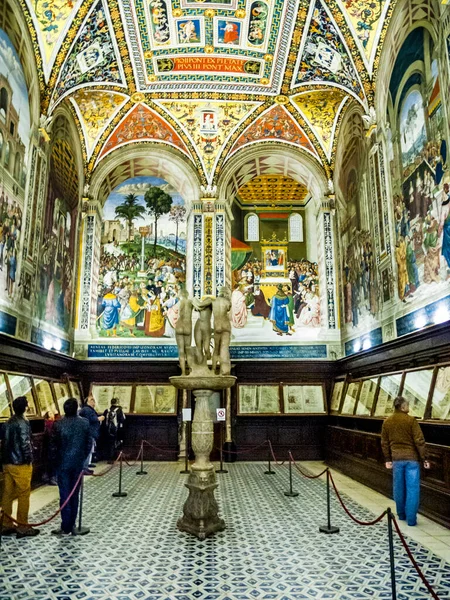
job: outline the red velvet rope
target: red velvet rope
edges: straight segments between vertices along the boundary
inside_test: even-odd
[[[123,455],[123,459],[126,464],[131,467],[135,466],[139,461],[143,452],[143,441],[141,441],[141,444],[139,452],[135,460],[131,462],[128,462],[128,461],[125,456],[126,455]]]
[[[299,472],[302,476],[308,479],[315,479],[320,478],[323,474],[327,472],[328,468],[324,469],[322,472],[317,475],[312,476],[307,474],[300,469],[297,465],[290,451],[288,452],[289,456],[294,465]]]
[[[174,451],[172,450],[166,450],[158,447],[145,440],[143,440],[142,443],[145,444],[150,447],[163,453],[169,454],[173,454]]]
[[[329,476],[335,492],[338,499],[340,503],[344,510],[351,519],[355,522],[360,525],[367,526],[371,526],[376,524],[382,520],[387,513],[387,510],[380,514],[380,516],[373,520],[368,522],[362,521],[353,516],[347,508],[344,503],[340,495],[333,478],[331,472],[329,472]]]
[[[120,459],[120,458],[123,454],[123,452],[120,452],[117,458],[112,465],[100,473],[94,473],[90,476],[97,477],[102,477],[107,474],[116,466]]]
[[[431,595],[435,600],[440,600],[439,597],[428,582],[413,555],[401,531],[397,521],[395,517],[393,517],[392,520],[397,533],[398,534],[408,556],[421,579],[424,584]]]
[[[80,474],[74,487],[65,501],[53,515],[45,520],[41,522],[37,523],[23,523],[19,521],[10,515],[1,510],[1,520],[4,516],[9,519],[16,524],[20,526],[29,527],[37,527],[42,526],[48,523],[54,519],[65,507],[75,492],[84,474],[83,470]]]
[[[224,453],[231,454],[235,454],[237,455],[242,454],[246,454],[252,452],[257,449],[267,444],[267,441],[266,441],[262,443],[250,448],[250,449],[236,451],[228,450],[223,451]],[[213,448],[217,450],[220,452],[220,448],[216,446]]]
[[[272,444],[270,440],[268,440],[269,447],[273,460],[275,463],[275,464],[280,466],[284,465],[286,461],[279,462],[276,458],[273,449]]]

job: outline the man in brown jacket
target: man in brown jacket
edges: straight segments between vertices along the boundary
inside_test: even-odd
[[[406,521],[409,526],[417,525],[417,514],[420,496],[420,462],[423,462],[424,468],[428,469],[430,465],[426,459],[425,440],[419,425],[414,417],[408,415],[409,409],[409,402],[400,395],[394,402],[394,414],[384,422],[382,428],[381,443],[387,469],[393,469],[393,492],[398,518]]]

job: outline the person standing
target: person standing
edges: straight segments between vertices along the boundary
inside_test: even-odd
[[[14,416],[7,421],[4,428],[2,444],[2,459],[4,475],[4,486],[2,502],[2,509],[6,515],[11,515],[13,500],[17,498],[18,502],[17,513],[17,520],[21,523],[26,524],[28,520],[32,472],[32,463],[33,455],[32,450],[31,429],[29,421],[24,417],[28,404],[26,396],[20,396],[13,401]],[[3,535],[11,535],[17,532],[17,538],[35,536],[40,533],[39,529],[34,529],[26,525],[19,524],[16,529],[13,522],[5,516]]]
[[[424,468],[429,469],[430,465],[426,458],[425,440],[419,425],[414,417],[408,415],[409,409],[409,403],[403,396],[398,396],[394,401],[394,414],[385,420],[382,427],[381,442],[386,468],[393,470],[393,492],[398,518],[407,521],[408,526],[415,526],[417,522],[417,515],[420,497],[420,462],[423,462]]]
[[[94,450],[99,437],[101,422],[106,418],[103,416],[98,416],[95,407],[96,403],[95,398],[91,395],[89,395],[84,405],[79,412],[79,416],[88,420],[90,429],[91,441],[91,449],[86,459],[84,466],[84,473],[91,476],[94,472],[89,468]]]
[[[92,440],[89,421],[77,415],[78,405],[77,399],[69,398],[64,403],[64,410],[65,416],[53,425],[51,441],[51,457],[56,467],[58,484],[60,496],[60,506],[63,506],[73,489],[77,485],[75,492],[61,512],[61,528],[51,532],[55,535],[71,535],[74,529],[78,510],[80,483],[79,478],[84,469],[84,464],[92,449]]]
[[[125,420],[125,416],[117,398],[111,398],[111,405],[109,409],[105,410],[104,416],[106,428],[106,435],[107,457],[109,463],[113,462],[115,457],[116,449],[122,445],[123,441],[123,429]]]

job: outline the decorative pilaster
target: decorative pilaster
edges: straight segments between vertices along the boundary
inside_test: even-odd
[[[337,330],[338,325],[337,320],[337,284],[334,245],[334,195],[330,194],[322,201],[322,205],[318,217],[321,221],[317,224],[322,239],[319,247],[323,253],[324,274],[321,278],[320,284],[326,290],[325,301],[325,318],[323,324],[330,330]]]
[[[83,198],[83,213],[82,226],[80,234],[82,251],[81,270],[78,310],[78,332],[80,336],[90,338],[93,327],[95,330],[97,287],[100,256],[101,230],[101,226],[102,208],[99,202],[88,198]]]
[[[212,194],[216,192],[213,188],[208,190],[202,190],[206,195],[193,205],[189,220],[188,229],[192,236],[192,278],[187,280],[192,282],[192,294],[194,298],[200,298],[204,296],[217,296],[221,288],[229,282],[230,265],[227,264],[227,255],[230,249],[230,216],[227,211],[226,204],[217,200]]]

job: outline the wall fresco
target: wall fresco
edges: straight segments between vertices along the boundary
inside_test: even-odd
[[[174,328],[178,318],[178,293],[185,283],[186,225],[186,213],[183,200],[175,190],[164,180],[154,177],[136,177],[125,181],[115,188],[106,201],[103,214],[100,266],[96,324],[99,337],[166,339],[169,343],[175,343],[175,333]],[[159,217],[155,222],[155,213],[151,214],[145,199],[146,192],[156,188],[161,189],[169,198]]]

